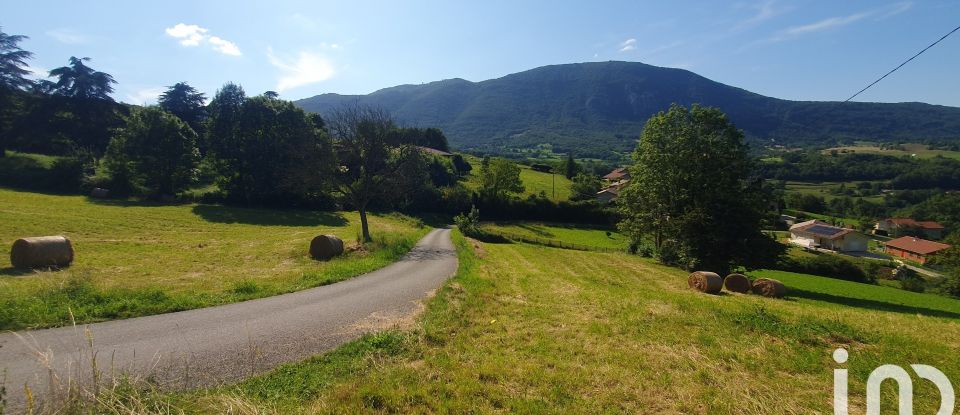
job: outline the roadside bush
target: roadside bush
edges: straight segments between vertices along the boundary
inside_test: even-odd
[[[914,292],[925,292],[926,288],[926,281],[914,271],[904,266],[897,269],[895,273],[895,277],[900,283],[902,289]]]
[[[464,235],[475,238],[482,236],[482,232],[479,227],[479,211],[476,206],[472,206],[470,211],[465,215],[461,213],[454,217],[454,223]]]

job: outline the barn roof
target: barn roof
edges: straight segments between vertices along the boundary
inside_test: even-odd
[[[886,246],[901,250],[924,255],[950,248],[950,245],[918,238],[909,236],[905,236],[886,242]]]

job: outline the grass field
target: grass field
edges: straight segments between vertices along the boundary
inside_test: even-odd
[[[926,145],[913,143],[907,144],[902,144],[903,149],[882,149],[875,143],[863,142],[853,146],[848,146],[836,147],[824,150],[824,153],[828,153],[833,150],[868,154],[876,154],[894,156],[914,156],[918,158],[933,158],[939,156],[960,160],[960,152],[956,151],[933,149]]]
[[[521,169],[520,176],[525,188],[522,196],[533,195],[539,195],[542,191],[549,199],[557,201],[568,200],[571,194],[570,189],[571,181],[561,174],[553,174],[540,172],[530,169],[529,166],[518,164]],[[481,163],[481,159],[473,156],[466,156],[465,158],[474,168],[467,177],[465,185],[472,190],[477,190],[479,187],[479,178]]]
[[[844,196],[836,193],[842,183],[849,188],[855,188],[856,182],[822,182],[818,183],[808,182],[789,181],[785,183],[785,191],[790,192],[804,194],[811,194],[823,198],[828,202],[833,199]],[[862,197],[866,201],[877,203],[881,203],[885,200],[883,195],[871,195]],[[859,197],[861,196],[849,196],[852,197]]]
[[[866,376],[879,365],[923,363],[937,367],[956,383],[960,376],[960,362],[954,354],[960,344],[960,301],[809,276],[757,273],[783,278],[793,290],[785,301],[746,295],[704,295],[686,289],[686,273],[631,255],[573,251],[522,244],[481,244],[478,249],[457,237],[461,268],[430,303],[415,329],[369,335],[335,351],[232,386],[159,398],[192,413],[224,413],[229,409],[246,408],[246,413],[679,413],[723,414],[832,413],[833,369],[849,368],[851,413],[864,413]],[[934,413],[940,397],[930,382],[914,382],[916,413]],[[850,349],[850,360],[842,366],[834,362],[830,355],[838,346]],[[894,408],[895,389],[886,381],[881,397],[887,410]]]
[[[596,248],[625,250],[629,244],[629,239],[611,229],[602,229],[565,224],[552,224],[532,222],[497,222],[484,224],[481,228],[496,234],[506,234],[538,239],[561,241]]]
[[[93,201],[81,196],[57,196],[0,189],[0,252],[8,253],[14,240],[23,236],[64,235],[72,240],[77,254],[73,265],[61,271],[32,272],[12,269],[8,257],[0,258],[0,330],[68,325],[71,313],[79,323],[175,311],[268,296],[334,282],[384,266],[406,252],[427,230],[418,221],[397,215],[371,217],[371,227],[378,242],[329,262],[316,262],[306,255],[310,239],[319,234],[335,234],[351,245],[357,239],[359,220],[355,213],[335,213],[246,209],[211,205],[154,206],[122,201]]]

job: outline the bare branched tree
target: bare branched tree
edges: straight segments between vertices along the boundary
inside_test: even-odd
[[[368,209],[372,202],[388,203],[401,196],[408,190],[424,182],[424,160],[418,148],[408,145],[391,146],[389,138],[396,125],[390,114],[382,109],[354,104],[335,109],[328,117],[326,126],[333,136],[337,165],[334,175],[337,191],[359,211],[362,231],[362,242],[371,241],[367,216]]]

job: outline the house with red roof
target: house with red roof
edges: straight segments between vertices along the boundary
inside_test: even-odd
[[[625,181],[630,179],[630,175],[628,169],[625,167],[614,169],[614,170],[601,178],[611,182]]]
[[[795,224],[790,227],[790,243],[807,248],[813,248],[825,249],[840,252],[867,252],[869,238],[856,230],[834,226],[818,220],[810,220]]]
[[[952,247],[950,245],[909,236],[905,236],[885,242],[885,251],[888,255],[913,261],[918,263],[923,264],[929,259],[929,256]]]
[[[875,233],[892,237],[911,236],[919,236],[928,239],[937,240],[943,237],[945,227],[939,223],[934,221],[919,221],[909,218],[889,218],[877,222],[875,226]]]

